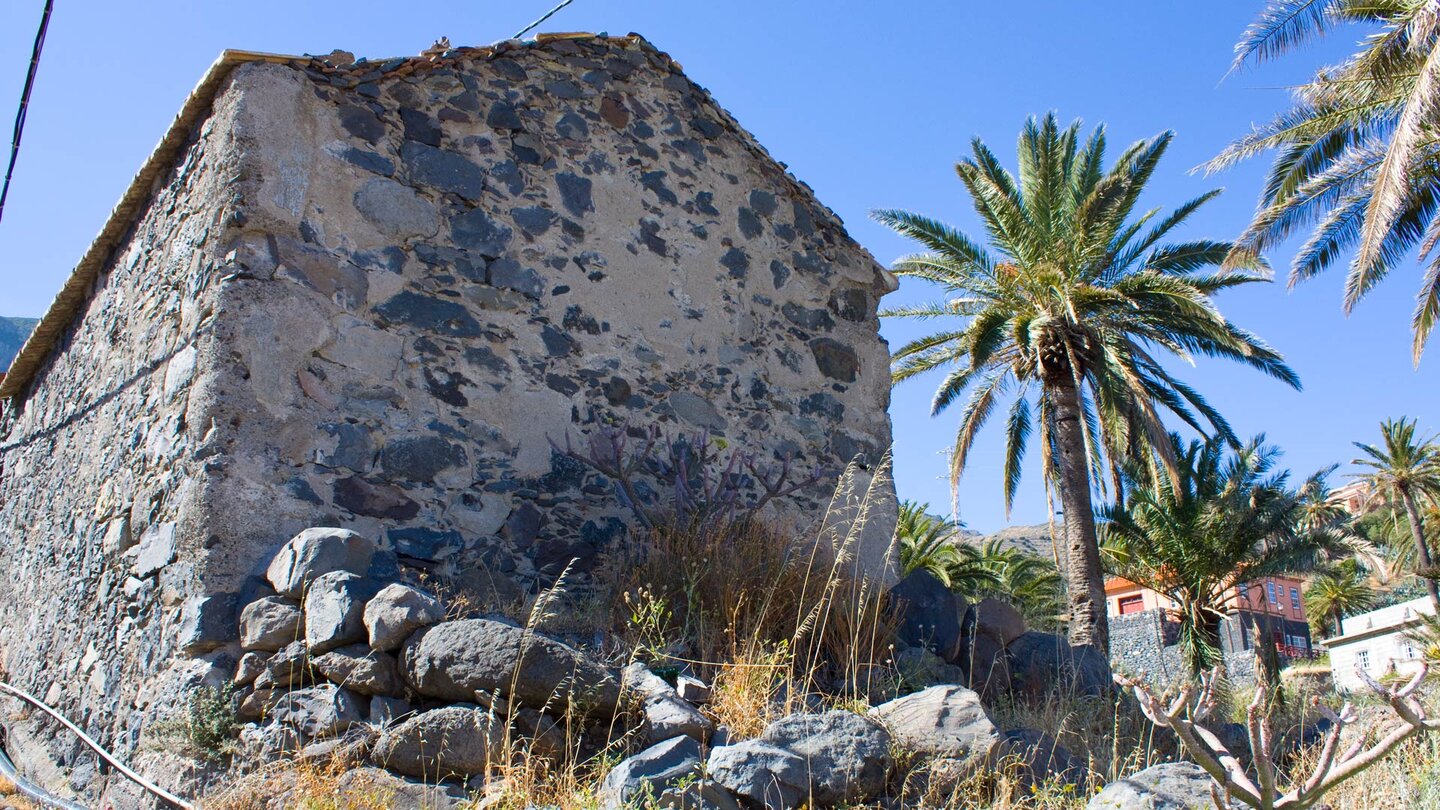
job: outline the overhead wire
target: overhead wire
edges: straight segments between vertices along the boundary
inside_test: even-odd
[[[559,4],[530,24],[516,33],[512,39],[519,39],[529,32],[537,27],[574,2],[574,0],[563,0]]]
[[[30,98],[55,0],[46,0],[40,24],[33,45],[31,58],[14,126],[9,160],[0,194],[0,217],[2,217],[17,160]]]

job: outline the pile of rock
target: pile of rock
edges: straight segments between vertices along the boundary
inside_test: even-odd
[[[293,537],[274,557],[264,576],[273,593],[258,594],[239,612],[238,637],[243,654],[234,672],[241,718],[250,721],[241,731],[241,741],[261,759],[297,752],[303,757],[342,755],[357,762],[368,760],[400,774],[429,779],[477,775],[497,759],[496,745],[523,738],[539,746],[557,745],[558,716],[613,713],[621,702],[619,674],[572,647],[497,619],[445,620],[445,610],[434,596],[404,583],[384,584],[371,575],[376,545],[352,531],[312,527]]]
[[[989,719],[975,692],[959,685],[940,685],[898,698],[861,715],[841,710],[788,716],[770,724],[758,738],[725,744],[718,737],[708,749],[695,736],[681,735],[660,742],[614,767],[600,790],[600,805],[608,810],[632,806],[643,798],[658,807],[763,808],[837,807],[872,801],[897,792],[909,795],[944,792],[979,768],[1006,768],[1028,783],[1061,780],[1080,785],[1087,773],[1084,763],[1046,734],[1029,730],[1000,732]],[[905,771],[898,771],[894,751],[904,751]]]
[[[376,545],[351,531],[313,527],[292,538],[266,569],[267,589],[253,594],[238,616],[238,640],[243,652],[235,671],[245,748],[257,757],[336,762],[425,793],[425,800],[441,808],[463,800],[464,788],[480,789],[488,772],[512,755],[502,745],[556,757],[573,752],[575,720],[596,719],[605,744],[617,731],[645,741],[650,746],[617,764],[607,775],[597,797],[602,808],[641,806],[719,810],[842,807],[896,796],[941,795],[978,770],[1002,768],[1029,784],[1058,780],[1081,786],[1089,775],[1085,763],[1046,733],[1031,729],[999,730],[987,713],[982,694],[1037,695],[1062,684],[1078,694],[1105,692],[1109,673],[1083,648],[1072,648],[1052,636],[1027,630],[1017,611],[992,599],[968,606],[912,573],[893,594],[903,637],[916,645],[901,656],[941,682],[860,713],[838,710],[794,714],[773,722],[755,739],[735,740],[700,710],[710,697],[704,683],[681,675],[673,684],[636,663],[617,671],[575,648],[504,621],[481,618],[449,620],[436,597],[376,570]],[[1095,799],[1129,801],[1147,789],[1158,795],[1203,783],[1189,771],[1136,776]],[[447,791],[430,787],[442,781],[456,787]]]
[[[958,683],[977,691],[987,702],[1004,695],[1033,700],[1055,692],[1067,698],[1108,695],[1112,685],[1110,666],[1102,653],[1090,646],[1071,646],[1063,636],[1028,629],[1022,615],[1007,603],[989,597],[971,606],[928,571],[919,569],[906,576],[890,591],[890,600],[898,625],[899,642],[907,646],[897,654],[897,664],[908,681],[915,684]]]

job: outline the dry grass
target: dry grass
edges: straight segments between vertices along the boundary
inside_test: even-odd
[[[1056,784],[1031,785],[1016,775],[1014,767],[1001,762],[997,768],[976,771],[957,781],[945,780],[928,781],[922,771],[913,776],[903,791],[905,807],[915,810],[1081,810],[1090,796],[1072,786]]]
[[[1086,764],[1090,774],[1086,789],[1093,793],[1106,783],[1125,777],[1157,763],[1175,759],[1178,750],[1173,738],[1158,732],[1133,703],[1122,699],[1114,700],[1052,693],[1040,702],[1015,702],[1003,700],[991,708],[990,715],[998,729],[1028,728],[1045,731]]]
[[[1433,734],[1428,737],[1415,738],[1403,744],[1380,762],[1326,794],[1323,799],[1334,807],[1349,810],[1396,810],[1400,808],[1421,808],[1428,810],[1440,809],[1440,740]],[[1291,769],[1292,773],[1304,773],[1313,766],[1319,755],[1319,747],[1315,746],[1303,753]]]
[[[868,698],[894,685],[886,667],[894,628],[884,609],[883,595],[868,581],[855,575],[852,561],[884,472],[878,473],[867,490],[860,490],[853,468],[842,477],[830,506],[813,535],[797,537],[788,527],[773,527],[757,521],[672,521],[653,530],[645,541],[616,557],[605,573],[618,594],[616,623],[633,654],[659,671],[689,669],[716,686],[716,716],[738,733],[762,724],[771,704],[819,692],[851,698]],[[783,695],[779,685],[791,685]]]
[[[202,805],[204,810],[337,810],[388,810],[396,805],[397,791],[389,779],[364,770],[356,770],[345,762],[312,763],[300,761],[277,762],[260,772],[244,777],[222,793],[207,799]]]
[[[0,775],[0,808],[7,810],[39,810],[38,806],[21,794],[15,783]]]

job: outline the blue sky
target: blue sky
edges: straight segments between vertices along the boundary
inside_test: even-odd
[[[1359,32],[1343,32],[1323,47],[1224,80],[1233,43],[1258,10],[1261,0],[1031,0],[1013,3],[782,0],[705,3],[668,0],[579,0],[540,30],[637,31],[668,52],[844,219],[854,236],[886,264],[909,247],[866,217],[875,207],[910,207],[972,230],[976,224],[951,168],[977,134],[1013,166],[1013,143],[1026,116],[1056,109],[1063,118],[1106,124],[1114,147],[1172,128],[1178,136],[1151,185],[1146,204],[1172,206],[1215,186],[1228,188],[1180,235],[1230,239],[1243,228],[1252,212],[1264,166],[1261,160],[1212,178],[1189,173],[1233,138],[1287,103],[1285,87],[1346,50]],[[0,229],[0,315],[40,315],[204,70],[224,47],[301,54],[343,48],[370,57],[415,54],[443,34],[457,44],[485,44],[509,36],[548,8],[551,0],[491,2],[216,2],[67,0],[58,4],[34,96],[19,167]],[[1306,383],[1301,393],[1241,367],[1202,361],[1184,377],[1208,395],[1243,435],[1265,432],[1299,474],[1353,457],[1352,439],[1373,440],[1381,418],[1408,413],[1434,431],[1440,349],[1417,371],[1410,365],[1408,319],[1420,271],[1408,265],[1345,319],[1340,310],[1341,275],[1337,272],[1290,292],[1280,283],[1229,293],[1220,300],[1224,312],[1283,351]],[[902,496],[949,505],[945,450],[952,442],[957,415],[928,416],[933,381],[917,380],[896,389],[891,411],[895,426],[897,483]],[[985,532],[1006,525],[999,480],[1001,436],[991,431],[978,442],[959,500],[962,519]],[[0,3],[0,122],[7,133],[42,2]],[[1046,510],[1042,481],[1031,465],[1010,522],[1043,522]],[[909,324],[889,323],[882,330],[894,347],[917,334]],[[921,300],[928,292],[907,282],[889,301]],[[1288,248],[1269,257],[1282,274],[1291,256]]]

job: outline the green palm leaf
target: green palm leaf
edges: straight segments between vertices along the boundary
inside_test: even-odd
[[[1164,241],[1216,192],[1200,195],[1169,212],[1137,210],[1140,197],[1174,136],[1167,132],[1129,146],[1106,168],[1103,129],[1082,138],[1078,122],[1062,128],[1053,114],[1026,123],[1018,143],[1018,173],[1012,174],[978,138],[956,171],[982,221],[985,239],[976,239],[932,218],[895,209],[876,212],[875,219],[917,242],[926,251],[895,263],[898,275],[940,287],[945,300],[890,309],[891,316],[926,320],[954,318],[957,322],[908,343],[894,354],[893,378],[896,383],[933,371],[942,375],[931,405],[935,415],[963,402],[951,457],[952,486],[958,487],[978,434],[998,408],[1005,409],[1006,454],[1001,479],[1007,509],[1017,493],[1029,442],[1036,439],[1046,486],[1059,493],[1075,549],[1067,575],[1072,598],[1071,641],[1105,644],[1104,615],[1084,614],[1080,607],[1104,603],[1094,524],[1091,490],[1103,494],[1119,465],[1136,458],[1174,464],[1164,415],[1235,442],[1230,426],[1194,391],[1163,370],[1160,355],[1219,357],[1245,363],[1298,388],[1298,379],[1273,349],[1225,319],[1212,299],[1219,290],[1268,281],[1258,258],[1235,259],[1236,245],[1212,240]]]

